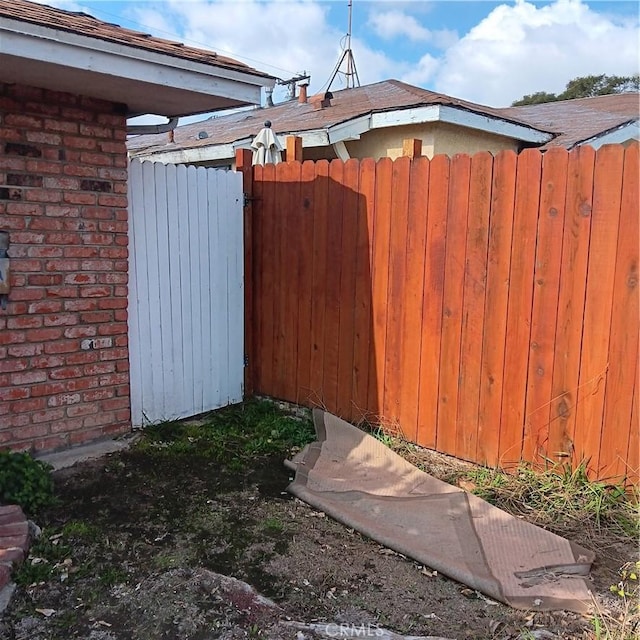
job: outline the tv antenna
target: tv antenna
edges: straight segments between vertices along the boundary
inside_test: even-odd
[[[332,74],[327,87],[327,91],[329,91],[334,80],[339,73],[345,76],[346,84],[346,89],[351,88],[360,87],[360,82],[351,45],[352,20],[353,4],[353,0],[348,0],[348,30],[344,39],[345,45],[343,52]],[[341,72],[341,68],[346,60],[346,70]]]

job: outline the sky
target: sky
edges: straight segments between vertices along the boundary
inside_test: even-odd
[[[441,93],[495,107],[506,106],[523,95],[538,91],[561,92],[569,80],[578,76],[603,74],[630,75],[640,70],[639,17],[637,1],[618,0],[598,1],[577,0],[529,1],[442,0],[384,1],[354,0],[351,47],[361,85],[393,78]],[[348,0],[37,0],[64,9],[85,11],[100,19],[230,56],[284,80],[304,71],[311,75],[311,94],[324,90],[344,49],[348,20]],[[345,77],[339,73],[331,86],[332,91],[345,87]],[[282,86],[273,94],[277,102],[286,98]]]

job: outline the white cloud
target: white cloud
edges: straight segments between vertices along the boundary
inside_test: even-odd
[[[505,106],[525,94],[540,91],[561,92],[569,80],[575,77],[594,74],[628,75],[637,72],[639,63],[638,20],[625,20],[596,12],[578,0],[559,0],[551,5],[538,7],[523,0],[517,0],[515,5],[500,5],[460,40],[447,50],[435,75],[434,86],[437,91],[494,106]]]
[[[439,30],[431,30],[421,25],[415,17],[399,10],[392,10],[384,12],[376,11],[370,14],[368,24],[377,35],[386,40],[405,37],[416,42],[426,42],[431,43],[440,48],[446,48],[452,45],[457,39],[457,31],[445,29]]]

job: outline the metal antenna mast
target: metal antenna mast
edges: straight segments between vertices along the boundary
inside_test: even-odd
[[[351,45],[352,20],[353,0],[348,0],[348,30],[345,39],[345,48],[335,68],[329,81],[327,90],[330,90],[332,84],[339,72],[344,75],[346,79],[346,88],[353,88],[360,86],[360,82]],[[346,59],[346,71],[341,71],[341,68]]]

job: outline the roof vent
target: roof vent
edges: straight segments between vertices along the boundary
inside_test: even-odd
[[[198,132],[197,137],[199,139],[205,139],[209,137],[207,132],[203,130],[203,131]]]
[[[333,98],[333,94],[328,90],[325,94],[318,94],[312,97],[309,101],[313,106],[314,110],[318,110],[326,108],[331,106],[331,99]]]

